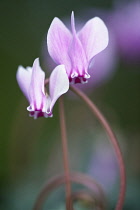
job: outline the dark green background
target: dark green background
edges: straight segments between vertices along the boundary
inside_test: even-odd
[[[54,114],[54,118],[50,119],[39,119],[35,121],[29,117],[26,108],[28,104],[21,92],[17,84],[15,77],[18,65],[31,66],[36,57],[41,57],[41,53],[42,45],[46,36],[47,31],[52,20],[56,16],[62,19],[69,16],[72,10],[80,16],[80,11],[87,8],[96,7],[104,9],[112,7],[112,0],[101,0],[58,0],[39,1],[35,0],[13,1],[0,0],[0,55],[1,89],[0,87],[1,94],[0,101],[1,99],[0,117],[1,121],[0,156],[0,210],[12,209],[17,210],[31,209],[34,200],[41,187],[44,182],[47,171],[47,160],[52,153],[52,147],[57,143],[59,151],[59,130],[58,105],[55,106]],[[140,208],[139,196],[140,192],[140,157],[139,153],[140,139],[140,99],[139,95],[140,89],[140,65],[127,65],[124,60],[120,60],[115,75],[110,81],[99,88],[94,90],[90,96],[103,112],[115,129],[121,136],[125,158],[127,170],[128,180],[127,196],[124,209],[131,209],[136,210]],[[70,137],[73,137],[73,132],[79,132],[79,129],[72,125],[76,122],[83,130],[82,120],[89,117],[82,118],[81,116],[86,110],[79,100],[75,101],[67,97],[66,100],[66,109],[68,120],[72,120],[69,129]],[[115,113],[113,117],[110,111],[110,109]],[[85,150],[85,159],[88,152]],[[88,138],[87,132],[84,138]],[[73,119],[70,115],[73,114]],[[70,153],[73,153],[71,148]]]

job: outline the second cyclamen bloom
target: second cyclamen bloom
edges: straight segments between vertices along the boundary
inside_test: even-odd
[[[69,87],[69,81],[67,77],[66,71],[64,67],[64,65],[60,65],[55,68],[51,74],[49,81],[49,91],[50,95],[48,95],[46,90],[45,83],[45,74],[42,70],[39,64],[39,60],[38,58],[34,60],[33,67],[27,67],[26,69],[21,66],[19,66],[17,73],[17,80],[20,87],[30,104],[26,109],[30,112],[30,116],[34,117],[34,119],[35,119],[42,116],[47,117],[52,117],[52,110],[54,105],[56,101],[60,96],[68,91]]]
[[[94,56],[106,48],[108,44],[108,31],[104,23],[100,18],[96,17],[92,19],[89,20],[82,29],[78,32],[76,32],[75,25],[74,14],[72,11],[71,20],[71,33],[69,30],[63,23],[60,19],[56,18],[52,21],[51,25],[48,32],[47,39],[48,50],[50,55],[54,61],[58,64],[64,64],[66,69],[67,74],[70,82],[73,83],[85,83],[90,76],[88,73],[89,66]]]

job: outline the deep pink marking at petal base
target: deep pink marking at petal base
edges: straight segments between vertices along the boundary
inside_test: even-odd
[[[31,111],[30,114],[31,117],[35,117],[33,118],[36,119],[40,117],[45,117],[46,118],[54,116],[51,114],[53,113],[47,114],[46,112],[38,111]]]
[[[88,82],[88,80],[87,79],[81,76],[76,77],[72,78],[70,76],[69,81],[71,84],[78,84],[76,83],[83,84]]]

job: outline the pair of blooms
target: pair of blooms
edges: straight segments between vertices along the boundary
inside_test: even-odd
[[[27,109],[30,113],[35,119],[41,116],[48,117],[52,117],[52,113],[53,107],[56,101],[60,96],[68,91],[70,83],[74,84],[79,83],[85,83],[90,77],[88,70],[92,60],[94,56],[106,48],[108,44],[108,31],[104,23],[100,18],[96,17],[89,20],[81,30],[77,34],[75,27],[74,13],[72,11],[71,20],[71,33],[67,28],[58,18],[54,18],[52,22],[47,35],[47,39],[48,51],[50,55],[55,62],[58,66],[52,71],[49,81],[49,89],[50,95],[47,94],[46,89],[45,78],[45,74],[42,70],[39,63],[39,58],[35,59],[32,67],[28,67],[25,69],[20,65],[17,72],[17,80],[20,87],[30,104]]]

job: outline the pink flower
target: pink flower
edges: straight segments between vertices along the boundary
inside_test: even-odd
[[[17,80],[20,87],[30,104],[26,109],[30,112],[30,116],[34,117],[34,119],[35,119],[42,116],[47,117],[52,117],[52,110],[54,105],[56,101],[60,96],[68,91],[69,87],[69,82],[64,65],[60,65],[55,68],[51,74],[49,82],[50,97],[47,93],[45,87],[45,74],[42,70],[39,64],[39,60],[38,58],[34,60],[33,67],[27,67],[26,69],[21,66],[18,67],[17,76]]]
[[[139,63],[140,61],[140,1],[135,0],[131,2],[126,4],[125,2],[124,4],[119,2],[117,5],[117,8],[112,13],[110,16],[110,23],[116,37],[117,44],[119,48],[119,51],[120,53],[127,62]]]
[[[109,30],[109,34],[110,40],[108,45],[106,49],[97,55],[93,62],[93,66],[92,64],[89,70],[90,78],[87,84],[83,85],[82,84],[78,84],[79,88],[85,91],[84,92],[90,93],[94,91],[95,89],[108,82],[114,75],[117,67],[118,57],[116,43],[114,38],[114,34],[111,33],[111,30]]]
[[[77,33],[75,27],[74,13],[72,11],[71,18],[71,24],[72,32],[70,32],[68,28],[62,23],[60,19],[56,18],[54,18],[48,31],[47,39],[48,51],[53,60],[58,64],[64,64],[66,69],[67,74],[70,82],[73,83],[85,83],[90,76],[88,72],[89,66],[94,56],[100,52],[105,49],[108,44],[108,31],[104,23],[100,18],[96,17],[89,20],[81,30]]]

